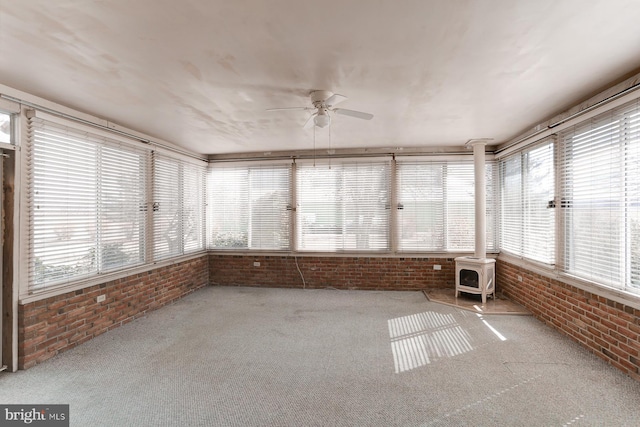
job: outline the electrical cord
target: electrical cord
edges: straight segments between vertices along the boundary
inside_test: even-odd
[[[297,258],[298,257],[294,256],[295,264],[302,280],[303,284],[303,289],[306,289],[306,283],[302,272],[298,264]]]

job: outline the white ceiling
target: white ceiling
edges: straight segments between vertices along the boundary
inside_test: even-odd
[[[471,138],[494,138],[496,143],[503,142],[640,67],[640,0],[325,0],[321,1],[279,0],[0,0],[0,83],[91,114],[205,154],[256,152],[312,148],[314,131],[301,129],[308,111],[266,112],[266,108],[309,105],[308,94],[312,89],[326,89],[349,97],[340,107],[374,113],[371,122],[339,115],[332,118],[332,148],[460,146]],[[316,130],[317,147],[329,146],[327,128]]]

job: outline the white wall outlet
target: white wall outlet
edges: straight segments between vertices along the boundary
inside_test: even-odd
[[[433,268],[435,270],[441,270],[441,265],[434,265]]]
[[[260,262],[255,261],[253,264],[254,267],[260,267],[261,263],[260,265]]]
[[[96,300],[99,303],[104,302],[106,299],[106,295],[101,295],[97,297]]]
[[[523,280],[522,276],[520,275],[518,275],[517,278],[519,282],[522,282]]]

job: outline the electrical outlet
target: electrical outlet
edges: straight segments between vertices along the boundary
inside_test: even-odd
[[[519,282],[522,282],[523,280],[522,276],[518,275],[517,278]]]
[[[104,302],[106,299],[106,295],[101,295],[97,297],[96,300],[99,303]]]
[[[441,265],[434,265],[433,268],[435,270],[441,270]]]
[[[253,266],[256,267],[260,267],[261,263],[260,265],[260,262],[257,262],[257,261],[253,263]]]

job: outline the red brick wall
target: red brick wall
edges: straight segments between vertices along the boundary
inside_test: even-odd
[[[153,310],[172,302],[208,284],[208,255],[202,257],[94,286],[19,306],[18,315],[18,369],[27,369],[66,350],[83,343],[107,331],[118,327]],[[106,295],[106,301],[99,303],[95,302],[98,295]]]
[[[338,257],[298,256],[298,265],[304,276],[307,288],[327,288],[373,290],[420,290],[428,288],[453,288],[455,284],[455,261],[451,258],[414,258]],[[242,256],[210,254],[209,265],[210,273],[209,277],[211,285],[231,285],[303,288],[303,283],[292,256]],[[441,266],[442,270],[433,270],[436,264]],[[254,262],[259,262],[261,266],[254,266]]]
[[[545,277],[504,261],[498,259],[496,281],[498,289],[506,296],[531,310],[534,316],[579,342],[598,356],[636,379],[640,380],[640,310],[580,289],[551,278]],[[522,276],[522,281],[518,281],[518,276]]]

